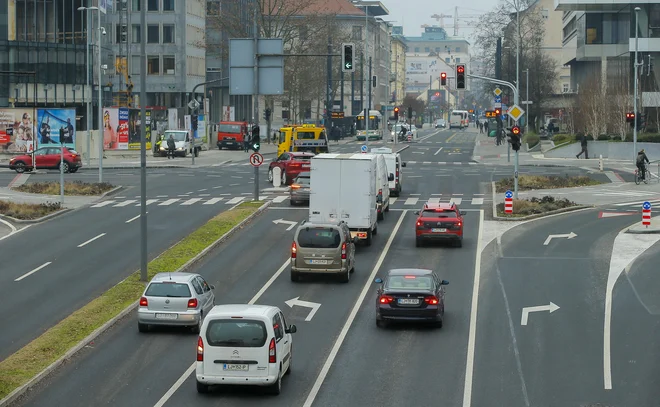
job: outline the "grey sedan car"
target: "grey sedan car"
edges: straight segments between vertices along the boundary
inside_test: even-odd
[[[303,203],[309,203],[310,197],[310,172],[301,172],[294,181],[290,187],[290,204],[295,205]]]
[[[205,315],[213,308],[215,299],[213,291],[215,287],[207,283],[201,275],[190,273],[176,273],[159,273],[151,280],[139,301],[139,307],[137,311],[139,332],[146,332],[151,325],[161,325],[190,327],[194,333],[199,333]]]

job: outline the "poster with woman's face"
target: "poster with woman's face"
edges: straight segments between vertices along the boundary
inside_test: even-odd
[[[34,109],[26,108],[8,108],[6,109],[0,109],[0,153],[29,153],[33,151],[34,147],[34,130]]]
[[[118,118],[118,109],[114,108],[107,108],[103,110],[103,140],[104,150],[114,150],[118,149],[118,143],[117,130],[119,125]]]

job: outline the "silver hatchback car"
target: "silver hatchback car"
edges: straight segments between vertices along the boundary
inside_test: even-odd
[[[137,312],[139,332],[147,332],[150,325],[184,326],[192,328],[194,333],[199,333],[204,317],[214,306],[215,297],[213,292],[214,286],[207,283],[201,275],[190,273],[159,273],[151,280],[139,301],[139,307]]]

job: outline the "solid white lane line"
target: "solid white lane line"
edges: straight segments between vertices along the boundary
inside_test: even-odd
[[[193,363],[162,397],[153,407],[163,407],[165,404],[195,370],[197,361]],[[290,265],[290,261],[288,258],[284,263],[272,276],[247,304],[253,305],[274,282]]]
[[[139,218],[140,218],[141,215],[138,215],[126,221],[125,223],[130,223]],[[147,212],[146,212],[147,214],[149,213]]]
[[[443,147],[441,147],[433,154],[435,155],[439,154],[443,149]]]
[[[467,352],[463,402],[462,407],[471,407],[471,401],[473,381],[474,359],[476,340],[477,316],[479,288],[480,284],[480,273],[481,259],[483,247],[482,246],[482,241],[484,218],[484,210],[479,210],[479,228],[478,232],[475,264],[475,268],[470,316],[469,332]]]
[[[280,203],[284,201],[289,198],[289,196],[283,195],[281,196],[277,196],[274,198],[272,199],[273,203]]]
[[[85,246],[90,243],[106,235],[106,233],[102,233],[84,242],[77,246],[78,247],[80,248]]]
[[[484,201],[484,198],[473,198],[472,201],[472,205],[482,205]]]
[[[46,267],[52,263],[53,262],[47,262],[25,274],[14,280],[16,282],[20,281],[25,278],[29,276]]]
[[[346,321],[315,382],[303,406],[304,407],[311,407],[342,345],[356,317],[367,294],[372,287],[373,281],[386,257],[393,242],[407,213],[405,209],[401,214],[379,258],[364,285],[362,291]]]

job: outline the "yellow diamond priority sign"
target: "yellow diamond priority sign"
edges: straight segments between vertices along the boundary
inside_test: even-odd
[[[502,90],[498,87],[494,89],[494,93],[496,96],[500,96],[502,94]]]
[[[510,117],[516,121],[517,121],[524,115],[525,111],[517,105],[513,105],[513,106],[509,108],[507,112]]]

